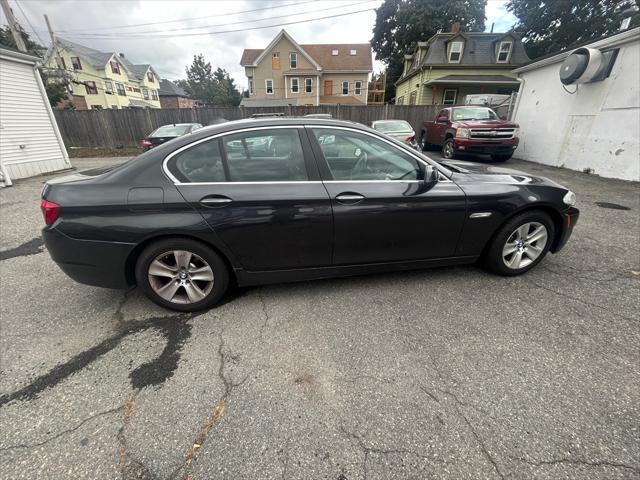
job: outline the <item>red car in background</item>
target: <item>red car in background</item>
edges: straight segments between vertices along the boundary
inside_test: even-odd
[[[519,126],[514,123],[502,120],[498,116],[492,109],[484,106],[472,106],[466,105],[448,107],[439,111],[434,120],[424,122],[420,134],[420,145],[423,151],[427,150],[433,146],[441,147],[443,158],[452,159],[457,154],[489,154],[494,161],[505,161],[511,158],[519,143]]]

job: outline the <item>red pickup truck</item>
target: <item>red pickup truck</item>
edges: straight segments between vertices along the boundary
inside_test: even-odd
[[[519,142],[518,136],[519,128],[517,124],[501,120],[492,109],[482,106],[452,106],[439,111],[434,120],[424,122],[420,134],[420,145],[423,151],[427,150],[433,146],[441,147],[443,157],[450,159],[459,153],[478,154],[488,154],[496,161],[505,161],[511,158]]]

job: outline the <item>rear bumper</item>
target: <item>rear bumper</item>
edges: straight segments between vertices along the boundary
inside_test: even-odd
[[[482,154],[494,154],[505,155],[512,154],[520,143],[518,138],[497,141],[487,140],[481,140],[461,138],[454,138],[454,142],[453,147],[455,151],[459,153]]]
[[[89,285],[117,289],[125,289],[130,286],[126,273],[126,260],[136,245],[132,244],[73,239],[55,228],[45,227],[42,231],[44,242],[51,257],[58,265],[64,273],[77,282]]]
[[[563,223],[561,235],[557,239],[555,245],[550,249],[553,254],[559,251],[565,246],[571,235],[575,226],[578,221],[580,213],[579,210],[571,206],[568,210],[563,213]]]

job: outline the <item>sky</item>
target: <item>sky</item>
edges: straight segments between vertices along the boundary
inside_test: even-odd
[[[199,0],[111,0],[107,1],[87,0],[8,0],[16,19],[39,43],[50,45],[50,40],[43,15],[47,13],[53,29],[59,37],[102,51],[124,53],[132,63],[151,64],[162,78],[175,79],[185,78],[185,67],[191,63],[194,55],[202,53],[214,68],[221,67],[228,71],[240,89],[245,88],[247,81],[239,61],[244,48],[265,48],[283,27],[299,43],[366,43],[370,41],[375,20],[375,10],[383,0]],[[488,31],[495,22],[494,31],[507,31],[515,22],[515,18],[504,8],[508,0],[488,0],[486,10],[486,24]],[[383,70],[383,64],[377,61],[373,65],[376,71]],[[6,19],[2,14],[1,23],[6,25]],[[314,21],[294,23],[310,19]]]

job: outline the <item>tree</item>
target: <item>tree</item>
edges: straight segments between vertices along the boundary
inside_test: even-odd
[[[194,56],[191,66],[186,68],[187,80],[178,80],[176,83],[187,91],[192,98],[203,101],[208,104],[224,106],[235,106],[239,105],[241,99],[241,95],[227,71],[221,68],[213,70],[210,62],[206,62],[203,55],[199,54]]]
[[[30,35],[18,24],[17,29],[22,37],[28,52],[41,57],[42,56],[42,52],[46,48],[30,39]],[[7,46],[14,49],[18,49],[15,42],[11,31],[8,25],[0,27],[0,44]]]
[[[417,41],[425,41],[440,30],[448,32],[453,22],[459,22],[463,31],[484,31],[486,0],[385,0],[376,11],[376,20],[373,31],[372,47],[376,54],[377,59],[385,63],[387,67],[387,89],[384,100],[390,100],[395,94],[395,83],[402,73],[404,61],[404,55],[412,53]]]
[[[640,0],[625,1],[617,0],[510,0],[506,8],[517,17],[518,23],[514,26],[515,30],[523,34],[525,47],[529,56],[534,58],[557,52],[576,44],[599,38],[604,35],[613,33],[619,29],[622,19],[621,13],[627,8],[634,4],[640,6]],[[640,24],[640,15],[636,15],[632,18],[631,26],[636,26]]]

